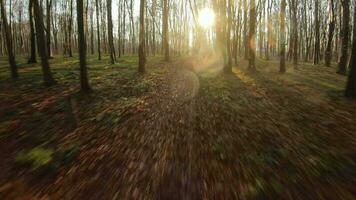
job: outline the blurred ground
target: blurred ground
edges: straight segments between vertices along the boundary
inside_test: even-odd
[[[115,65],[107,65],[108,60],[98,61],[93,56],[89,61],[89,75],[95,92],[88,96],[78,93],[78,78],[77,59],[52,59],[52,68],[58,84],[50,88],[41,87],[41,72],[38,66],[21,66],[21,79],[15,83],[9,80],[5,61],[1,58],[0,70],[0,199],[299,199],[356,199],[356,102],[343,99],[342,92],[346,78],[335,73],[333,68],[303,64],[296,70],[290,68],[286,74],[278,74],[278,62],[258,60],[258,73],[249,73],[245,68],[246,62],[241,59],[230,75],[216,73],[221,69],[212,62],[198,62],[192,59],[176,60],[171,63],[161,62],[162,58],[149,59],[147,74],[137,75],[137,57],[124,57]]]

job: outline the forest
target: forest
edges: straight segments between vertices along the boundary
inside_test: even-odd
[[[203,199],[311,199],[316,200],[335,199],[356,200],[356,0],[76,0],[0,0],[0,199],[8,200],[71,199],[156,199],[160,200]]]

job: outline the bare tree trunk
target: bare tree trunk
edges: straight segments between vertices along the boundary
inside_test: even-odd
[[[12,45],[12,37],[9,28],[8,21],[7,23],[6,11],[4,5],[4,0],[0,0],[1,5],[1,16],[2,18],[5,35],[7,50],[8,54],[8,58],[10,66],[11,74],[12,79],[16,79],[18,78],[18,74],[17,67],[13,50]]]
[[[228,17],[227,22],[226,39],[226,45],[227,59],[227,63],[225,64],[224,71],[226,73],[231,73],[232,71],[232,62],[231,45],[231,36],[232,18],[232,0],[227,0],[228,5],[227,6],[227,13]],[[226,7],[226,5],[222,5],[225,7]],[[226,10],[225,8],[224,10]]]
[[[97,44],[98,56],[98,60],[101,60],[101,45],[100,30],[100,25],[99,20],[100,20],[99,16],[100,18],[99,14],[100,16],[99,9],[99,0],[95,0],[96,6],[96,15],[97,31]]]
[[[70,0],[70,15],[68,31],[68,49],[69,57],[73,57],[72,48],[72,32],[73,16],[73,0]]]
[[[286,0],[282,0],[281,3],[280,20],[280,71],[281,73],[285,73],[286,72],[285,55],[286,48],[285,45],[285,22],[286,4]]]
[[[170,59],[169,44],[169,40],[168,25],[169,11],[168,0],[163,0],[163,8],[162,31],[163,31],[162,36],[163,46],[165,58],[165,61],[169,61]]]
[[[331,63],[332,55],[332,46],[334,34],[335,28],[335,24],[336,18],[334,8],[334,0],[329,0],[329,10],[330,8],[329,15],[329,23],[328,38],[327,47],[325,53],[325,62],[326,66],[330,67]]]
[[[145,71],[146,54],[145,53],[145,0],[140,0],[140,25],[139,44],[139,67],[138,71],[141,73],[144,73]]]
[[[341,0],[342,6],[342,26],[341,30],[340,35],[342,39],[341,51],[341,55],[339,60],[338,71],[339,74],[346,75],[347,71],[348,52],[349,42],[349,33],[350,29],[349,25],[350,17],[350,1],[348,0]]]
[[[85,93],[89,93],[92,91],[89,85],[87,73],[86,58],[86,42],[84,30],[84,26],[83,7],[83,0],[77,0],[77,14],[78,34],[79,53],[80,63],[80,77],[81,91]]]
[[[47,42],[46,40],[47,44],[47,52],[48,58],[51,58],[51,14],[52,0],[46,0],[46,36]]]
[[[34,14],[37,39],[37,44],[39,52],[41,59],[43,76],[43,80],[45,85],[48,86],[55,84],[49,65],[47,51],[46,38],[44,24],[43,19],[43,15],[42,10],[38,1],[39,0],[34,0]]]
[[[107,17],[108,33],[109,47],[110,59],[110,63],[113,64],[114,64],[116,59],[115,56],[115,50],[113,40],[113,32],[112,15],[112,0],[107,0]]]
[[[244,29],[243,27],[244,31],[244,58],[247,59],[248,59],[249,55],[249,43],[248,38],[247,23],[248,25],[247,18],[248,18],[247,13],[248,8],[247,5],[247,0],[243,0],[244,14]]]
[[[256,28],[256,5],[255,0],[251,0],[250,3],[250,12],[249,37],[249,65],[248,69],[252,71],[256,71],[255,61],[256,47],[256,40],[255,36]]]
[[[30,53],[30,57],[28,61],[28,64],[36,63],[36,38],[34,25],[33,16],[33,0],[29,0],[29,14],[30,32],[30,43],[31,48]]]
[[[314,63],[315,65],[319,64],[320,58],[320,27],[319,10],[319,0],[315,0],[315,38],[314,55]]]
[[[354,17],[353,34],[353,38],[352,51],[349,68],[350,68],[350,71],[347,83],[345,94],[346,97],[351,98],[356,98],[356,6],[354,6]]]

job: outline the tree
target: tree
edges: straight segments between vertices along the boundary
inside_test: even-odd
[[[248,34],[247,27],[248,21],[247,23],[248,18],[247,11],[248,9],[247,4],[247,0],[243,0],[244,15],[243,19],[244,18],[243,28],[244,32],[244,57],[247,61],[249,53],[249,47]]]
[[[140,0],[140,25],[139,44],[139,67],[138,71],[141,73],[144,73],[145,71],[146,54],[145,53],[145,0]]]
[[[298,11],[298,0],[290,0],[290,7],[292,14],[292,26],[291,24],[292,30],[292,44],[293,50],[292,48],[293,54],[293,60],[294,68],[297,69],[298,65],[298,21],[297,17]]]
[[[68,49],[69,57],[73,57],[72,48],[72,32],[73,16],[73,0],[70,0],[70,14],[68,26]]]
[[[18,78],[18,74],[17,67],[13,50],[12,43],[12,38],[9,26],[7,20],[5,7],[4,2],[4,0],[0,0],[1,12],[1,16],[3,23],[4,30],[6,42],[6,45],[8,53],[8,58],[10,66],[11,74],[12,79],[16,79]]]
[[[339,60],[338,69],[338,73],[344,75],[348,72],[346,72],[347,67],[348,55],[349,34],[350,28],[349,29],[350,15],[350,1],[348,0],[341,0],[342,8],[342,27],[340,31],[340,35],[342,39],[341,50],[341,55]]]
[[[353,35],[352,52],[349,67],[350,71],[349,75],[345,92],[345,96],[349,98],[356,98],[356,6],[354,6],[354,18],[353,23],[354,21],[353,30]]]
[[[285,45],[285,22],[286,4],[286,0],[281,0],[281,4],[280,19],[280,55],[280,71],[281,73],[285,73],[286,72],[285,55],[286,48]]]
[[[328,38],[327,45],[325,53],[325,62],[326,66],[330,67],[332,58],[332,46],[334,34],[335,28],[336,14],[335,16],[334,0],[329,0],[329,23],[328,34]]]
[[[51,12],[52,4],[52,0],[46,0],[46,30],[47,48],[47,52],[48,58],[51,58]]]
[[[99,21],[100,19],[99,4],[99,0],[95,0],[96,6],[96,16],[97,32],[97,44],[98,56],[98,60],[101,60],[101,44],[100,40],[101,42],[100,35],[100,25]]]
[[[319,64],[320,58],[320,28],[319,11],[319,0],[315,0],[315,37],[314,54],[314,63],[315,65]]]
[[[249,62],[248,69],[251,71],[256,71],[255,61],[256,47],[256,40],[255,36],[256,26],[256,5],[255,0],[251,0],[250,3],[250,15],[249,34],[249,40],[248,38],[249,44],[248,43],[249,49]]]
[[[163,8],[162,25],[162,37],[163,45],[164,55],[164,59],[165,61],[169,61],[170,59],[169,44],[169,40],[168,25],[169,11],[168,0],[163,0]]]
[[[33,17],[33,0],[29,0],[29,14],[30,32],[30,43],[31,48],[30,53],[30,57],[28,61],[28,64],[36,63],[36,38]]]
[[[227,62],[224,69],[225,73],[231,73],[232,71],[232,61],[231,44],[231,38],[232,20],[232,0],[227,0],[228,3],[227,8],[227,13],[228,17],[227,22],[226,41],[227,60]],[[222,5],[225,6],[226,8],[226,5]]]
[[[89,93],[92,91],[89,85],[87,73],[86,58],[86,42],[84,30],[84,26],[83,7],[83,0],[77,0],[77,15],[78,35],[79,54],[80,64],[80,78],[81,92],[85,93]]]
[[[43,19],[43,15],[42,10],[38,1],[39,0],[33,0],[34,2],[34,14],[37,39],[37,43],[39,54],[41,58],[43,77],[44,85],[49,86],[55,84],[49,65],[47,51],[46,38],[44,24]]]
[[[42,10],[38,1],[39,0],[33,0],[33,5],[35,17],[35,23],[37,39],[37,43],[38,49],[41,59],[42,67],[43,79],[44,85],[49,86],[53,85],[55,82],[52,76],[52,74],[48,61],[47,48],[45,30],[43,22],[43,17]]]
[[[109,46],[110,60],[111,64],[114,64],[115,62],[115,50],[113,40],[113,32],[112,15],[112,0],[108,0],[107,3],[107,16],[108,34]]]

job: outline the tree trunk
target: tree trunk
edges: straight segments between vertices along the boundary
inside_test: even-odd
[[[39,0],[34,0],[34,14],[36,31],[37,39],[37,43],[38,49],[41,59],[43,76],[43,80],[45,85],[48,86],[55,84],[49,65],[47,51],[46,38],[44,24],[43,19],[43,15],[42,10],[38,1]]]
[[[286,48],[285,45],[285,22],[286,4],[286,0],[282,0],[281,3],[280,20],[280,71],[281,73],[285,73],[286,72],[285,55]]]
[[[342,39],[341,51],[341,55],[339,60],[338,71],[339,74],[346,75],[347,71],[348,52],[349,42],[349,33],[350,29],[349,25],[350,17],[350,1],[348,0],[341,0],[342,8],[342,26],[341,30],[340,35]]]
[[[248,10],[247,4],[247,0],[245,0],[243,1],[244,13],[244,27],[243,25],[244,33],[244,58],[247,60],[249,56],[249,43],[248,38],[247,23],[248,25],[247,18],[248,18],[247,13],[247,8]]]
[[[3,23],[4,31],[5,35],[6,45],[8,53],[8,58],[10,66],[11,74],[12,79],[16,79],[18,78],[18,74],[17,67],[13,50],[12,45],[12,37],[7,20],[5,7],[4,6],[4,0],[0,0],[1,5],[1,15]]]
[[[255,0],[251,0],[250,3],[250,12],[249,37],[248,42],[249,40],[249,62],[248,69],[252,71],[256,71],[255,61],[256,47],[256,40],[255,36],[256,26],[256,5]]]
[[[163,0],[163,12],[162,27],[162,31],[163,31],[162,35],[163,47],[165,59],[163,60],[168,61],[170,60],[169,43],[168,22],[169,14],[168,1],[169,0]]]
[[[86,42],[84,30],[84,26],[83,7],[83,0],[77,0],[77,14],[78,34],[78,42],[79,48],[80,68],[80,77],[81,91],[85,93],[90,93],[91,89],[89,85],[87,74],[86,57]]]
[[[144,73],[145,71],[146,54],[145,53],[145,0],[140,0],[140,25],[139,44],[139,67],[138,71],[141,73]]]
[[[353,38],[352,51],[350,63],[349,67],[350,71],[347,83],[345,94],[346,97],[351,98],[356,98],[356,6],[354,6],[354,19],[353,34]]]
[[[329,0],[329,7],[330,11],[329,16],[329,23],[328,38],[327,45],[325,53],[325,62],[326,66],[330,67],[332,58],[332,46],[334,34],[335,28],[335,20],[336,20],[334,8],[334,0]]]
[[[315,65],[319,64],[320,58],[320,28],[319,11],[319,0],[315,0],[315,38],[314,55],[314,63]]]
[[[224,67],[224,72],[227,73],[231,73],[232,71],[232,62],[231,45],[231,36],[232,18],[232,0],[227,0],[228,3],[227,8],[228,9],[227,12],[228,17],[227,22],[226,39],[226,46],[227,58],[227,62]],[[226,7],[226,5],[222,5],[225,7]],[[226,10],[225,8],[224,10]]]
[[[28,64],[36,63],[36,38],[34,25],[33,16],[33,0],[29,0],[29,14],[30,32],[30,43],[31,48],[30,53],[30,57],[28,61]]]
[[[73,0],[70,0],[70,17],[69,22],[68,33],[69,31],[68,36],[68,49],[69,57],[73,57],[72,50],[72,32],[73,16]]]
[[[107,19],[108,33],[109,47],[110,59],[110,63],[113,64],[115,63],[115,50],[113,40],[113,32],[112,15],[112,0],[107,0]]]
[[[99,20],[100,20],[99,16],[100,18],[99,14],[100,16],[99,9],[99,0],[95,0],[96,2],[96,15],[97,31],[97,44],[98,56],[98,60],[101,60],[101,45],[100,30],[100,25]]]
[[[47,42],[46,40],[47,44],[47,52],[48,58],[51,58],[51,14],[52,0],[46,0],[46,36]]]

